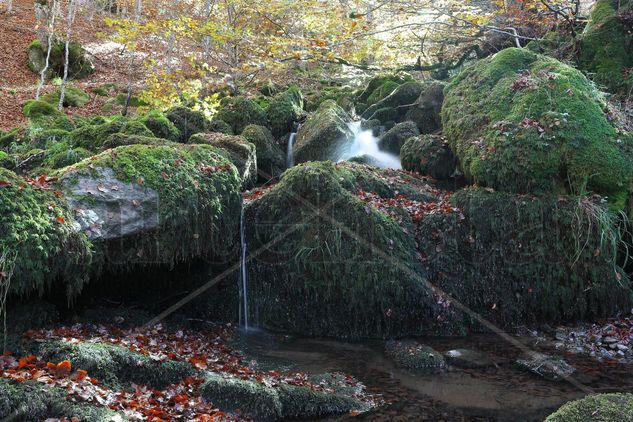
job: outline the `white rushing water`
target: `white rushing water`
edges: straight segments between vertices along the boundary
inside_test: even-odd
[[[286,163],[288,168],[294,166],[293,146],[296,138],[297,132],[294,132],[290,134],[290,135],[287,146],[287,150]]]
[[[240,219],[240,266],[238,282],[241,297],[240,316],[240,322],[247,331],[249,327],[248,318],[249,313],[248,300],[248,280],[246,260],[247,254],[247,247],[244,216],[244,208],[242,208]]]
[[[344,153],[340,160],[348,160],[353,157],[366,156],[372,158],[372,165],[383,168],[389,168],[400,169],[401,165],[400,158],[393,154],[380,150],[378,144],[379,138],[373,135],[372,130],[362,130],[360,121],[348,122],[348,126],[354,135],[354,140],[348,151]]]

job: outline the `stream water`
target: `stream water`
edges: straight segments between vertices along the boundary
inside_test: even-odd
[[[249,326],[248,285],[247,256],[247,247],[244,214],[244,207],[242,207],[240,218],[240,263],[238,281],[238,286],[240,294],[240,311],[239,309],[240,324],[245,330],[249,330]]]
[[[362,121],[354,121],[347,124],[354,135],[354,139],[348,150],[340,157],[340,161],[348,160],[354,157],[365,157],[371,159],[371,164],[377,167],[386,168],[400,169],[401,165],[400,158],[393,154],[380,150],[379,145],[379,137],[374,136],[372,130],[362,130]]]
[[[428,338],[419,340],[441,352],[457,348],[474,349],[485,353],[493,359],[498,367],[485,369],[460,369],[452,367],[441,373],[413,372],[396,367],[383,353],[383,343],[379,341],[356,343],[319,339],[296,338],[268,333],[259,329],[239,336],[238,347],[243,350],[247,357],[255,360],[262,369],[282,369],[312,373],[339,372],[352,374],[367,386],[368,392],[381,395],[386,404],[367,414],[354,417],[347,415],[326,419],[339,421],[354,420],[391,421],[487,421],[520,422],[541,421],[564,403],[585,396],[588,391],[599,393],[617,391],[633,392],[633,379],[630,365],[607,365],[585,356],[570,354],[563,355],[577,370],[574,378],[586,387],[585,391],[565,381],[548,381],[518,368],[514,362],[520,352],[493,335],[481,335],[464,338]],[[553,352],[540,346],[541,351]]]

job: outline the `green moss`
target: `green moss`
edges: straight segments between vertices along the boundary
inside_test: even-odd
[[[396,109],[391,107],[386,107],[378,109],[367,118],[369,120],[377,120],[384,124],[390,122],[394,123],[399,117],[398,113]]]
[[[328,416],[342,415],[354,411],[362,412],[368,410],[366,404],[361,402],[356,398],[345,395],[330,392],[316,391],[306,387],[287,385],[281,385],[277,389],[282,408],[283,417],[287,419],[293,419],[324,418]]]
[[[102,343],[70,343],[62,340],[47,342],[40,344],[37,352],[43,359],[54,362],[68,360],[77,368],[81,368],[110,388],[117,390],[124,388],[130,388],[132,384],[143,385],[158,389],[163,389],[170,384],[176,384],[186,377],[191,376],[196,372],[193,366],[189,363],[170,360],[157,361],[145,355],[131,351],[125,347]]]
[[[64,100],[63,107],[83,107],[91,100],[88,94],[80,89],[72,86],[66,86],[64,94]],[[57,90],[46,94],[41,97],[41,100],[47,102],[56,107],[58,105],[61,93],[61,89],[57,89]]]
[[[79,43],[69,43],[69,77],[74,78],[82,78],[94,72],[94,67],[90,61],[86,58],[85,52]],[[48,68],[46,78],[63,77],[64,72],[65,54],[65,42],[55,39],[52,42]],[[28,64],[29,68],[34,72],[39,74],[45,68],[48,45],[42,45],[39,40],[34,40],[27,49],[29,59]]]
[[[13,143],[17,142],[20,136],[24,129],[20,127],[16,127],[8,132],[0,136],[0,148],[5,148],[9,147]]]
[[[501,190],[515,192],[567,192],[577,194],[592,191],[608,196],[615,196],[630,189],[633,173],[632,163],[619,153],[614,129],[603,112],[603,101],[599,92],[580,72],[553,59],[537,55],[525,49],[510,48],[476,64],[460,73],[445,89],[446,98],[442,110],[444,133],[460,162],[465,174],[470,181]]]
[[[303,96],[300,90],[296,86],[292,86],[287,90],[275,96],[271,101],[267,111],[267,116],[271,125],[273,136],[280,137],[293,131],[295,122],[298,121],[303,113]]]
[[[126,417],[105,407],[73,402],[66,398],[66,393],[64,389],[32,381],[18,382],[0,378],[0,417],[4,420],[16,420],[32,422],[37,422],[45,420],[62,418],[75,419],[82,421],[109,422],[114,420],[127,421]]]
[[[154,110],[142,115],[138,120],[146,126],[153,134],[157,138],[167,139],[173,141],[178,141],[181,136],[179,129],[161,112],[157,110]]]
[[[457,165],[457,161],[444,138],[438,135],[421,135],[421,136],[409,138],[403,146],[400,152],[401,161],[403,169],[417,172],[434,178],[440,180],[448,179],[454,175]]]
[[[250,124],[254,124],[264,126],[268,126],[268,122],[266,113],[261,107],[251,100],[244,97],[226,97],[221,100],[219,109],[215,117],[229,124],[232,128],[235,134],[241,134],[244,128]]]
[[[123,269],[127,269],[136,262],[147,265],[158,264],[171,265],[197,257],[209,259],[225,259],[235,252],[235,237],[238,232],[239,214],[241,199],[239,192],[241,181],[235,167],[219,153],[217,149],[209,145],[174,145],[161,146],[143,145],[124,146],[108,150],[57,173],[63,185],[72,187],[78,176],[100,178],[100,169],[111,169],[117,179],[124,183],[134,183],[155,191],[158,197],[158,228],[109,243],[97,244],[115,269],[123,263]],[[90,197],[76,199],[91,203]]]
[[[220,119],[214,118],[209,123],[207,126],[207,131],[211,132],[215,132],[222,133],[228,135],[234,135],[232,127],[227,123]]]
[[[62,288],[70,297],[80,292],[83,284],[86,280],[91,258],[90,246],[85,237],[73,229],[73,216],[71,210],[51,192],[31,186],[24,180],[7,170],[0,169],[0,179],[10,184],[0,188],[0,250],[16,254],[14,274],[11,284],[11,292],[21,295],[33,293],[43,294],[46,288],[62,280],[64,284]]]
[[[31,135],[30,145],[36,148],[46,148],[51,145],[57,143],[64,142],[70,133],[66,130],[60,129],[49,129],[45,130],[39,131]]]
[[[633,394],[610,393],[604,394],[589,395],[584,398],[567,403],[554,413],[546,418],[545,422],[583,422],[587,421],[598,422],[603,422],[624,421],[633,420]]]
[[[69,139],[71,143],[74,147],[80,147],[92,151],[97,151],[103,148],[105,143],[109,136],[118,133],[128,135],[133,135],[147,137],[153,137],[154,135],[144,124],[139,121],[126,121],[122,119],[117,119],[98,125],[90,125],[81,127],[71,132]]]
[[[369,96],[366,101],[367,106],[370,106],[380,101],[393,92],[399,85],[396,81],[388,80],[374,90]]]
[[[386,353],[397,365],[408,369],[421,370],[436,370],[443,369],[446,365],[444,358],[440,353],[428,346],[410,340],[400,341],[392,341],[387,342],[385,346]]]
[[[625,96],[630,94],[633,87],[633,74],[624,75],[626,71],[633,67],[633,38],[631,34],[631,28],[619,17],[625,13],[632,13],[633,5],[630,1],[606,0],[598,0],[595,5],[591,15],[590,20],[579,40],[578,57],[579,68],[588,72],[594,81],[607,87],[611,92],[621,94]]]
[[[202,112],[192,110],[182,106],[178,106],[170,109],[165,113],[167,118],[173,123],[180,132],[179,142],[187,142],[192,135],[206,131],[207,120]]]
[[[585,198],[553,195],[532,196],[488,191],[479,187],[458,191],[451,199],[452,205],[459,208],[459,212],[446,214],[440,213],[427,216],[421,223],[417,232],[419,248],[425,260],[430,281],[483,317],[502,326],[603,318],[629,308],[633,300],[631,281],[616,263],[617,253],[621,245],[616,220],[604,207]],[[480,327],[473,320],[474,327]]]
[[[379,101],[369,107],[363,112],[362,117],[367,119],[376,118],[371,116],[378,110],[385,108],[396,108],[400,106],[413,104],[418,98],[424,89],[426,84],[416,81],[408,81],[399,86],[388,95]]]
[[[170,144],[174,142],[168,140],[154,137],[150,137],[141,135],[130,135],[123,133],[116,133],[109,136],[103,144],[101,149],[106,149],[115,148],[120,146],[131,145],[161,145]]]
[[[418,136],[420,133],[417,126],[414,122],[409,121],[405,122],[399,123],[385,133],[379,142],[380,149],[399,155],[402,147],[409,138]]]
[[[256,149],[258,174],[261,181],[266,181],[272,178],[280,176],[285,169],[285,157],[283,152],[276,143],[271,132],[266,127],[255,125],[249,125],[244,130],[241,136],[254,145]]]
[[[23,107],[23,113],[27,118],[35,119],[45,117],[55,117],[63,113],[57,109],[57,107],[47,102],[40,100],[28,100]]]
[[[402,74],[397,74],[393,75],[379,75],[372,78],[367,84],[365,88],[358,96],[357,100],[363,103],[367,103],[370,96],[376,91],[380,89],[384,85],[391,82],[399,85],[411,79],[410,75]]]
[[[92,152],[82,148],[72,148],[67,142],[62,142],[51,146],[42,162],[42,168],[40,173],[49,173],[50,171],[72,165],[91,156]]]
[[[248,245],[255,250],[267,244],[266,252],[249,265],[251,308],[259,326],[304,334],[351,337],[376,337],[437,331],[438,307],[431,292],[411,274],[421,272],[412,237],[403,231],[398,222],[366,205],[353,194],[367,185],[352,174],[366,171],[363,166],[348,164],[339,167],[329,162],[311,162],[288,169],[277,185],[264,196],[248,204],[246,213]],[[406,267],[408,271],[387,261],[376,250],[387,251]],[[282,235],[283,242],[267,245]],[[369,172],[364,177],[367,181],[375,179]]]
[[[238,136],[225,135],[220,133],[205,133],[193,135],[189,140],[189,144],[208,144],[218,148],[220,153],[232,162],[236,167],[242,179],[242,188],[245,190],[253,187],[257,179],[257,159],[255,146],[242,137]]]

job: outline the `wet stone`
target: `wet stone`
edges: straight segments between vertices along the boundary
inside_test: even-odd
[[[563,358],[556,356],[552,356],[536,352],[531,352],[521,356],[516,362],[520,367],[536,374],[546,379],[555,381],[563,379],[569,376],[575,372],[575,368],[566,362]]]
[[[404,341],[388,341],[385,347],[387,355],[394,360],[397,365],[408,369],[423,370],[442,370],[446,365],[443,355],[430,347],[411,340]]]
[[[449,364],[457,367],[470,369],[471,368],[483,368],[496,366],[495,364],[489,356],[479,351],[467,349],[454,349],[446,352],[444,356]]]

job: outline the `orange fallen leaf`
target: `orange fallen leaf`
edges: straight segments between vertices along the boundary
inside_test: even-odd
[[[68,376],[70,373],[72,369],[72,365],[70,361],[66,360],[63,361],[58,363],[56,367],[56,375],[61,376]]]

